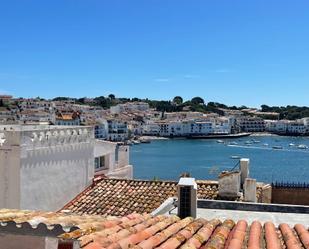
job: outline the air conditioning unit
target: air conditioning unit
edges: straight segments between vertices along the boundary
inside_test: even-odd
[[[178,185],[178,216],[181,218],[190,217],[188,216],[196,218],[197,208],[197,185],[194,178],[180,178]]]

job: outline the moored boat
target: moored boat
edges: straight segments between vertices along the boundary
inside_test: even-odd
[[[240,159],[242,157],[235,155],[234,155],[229,158],[233,159]]]
[[[308,149],[308,146],[303,144],[300,145],[296,148],[301,149]]]
[[[283,149],[283,147],[281,146],[274,146],[271,148],[276,149]]]

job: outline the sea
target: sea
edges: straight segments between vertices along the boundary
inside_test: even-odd
[[[260,136],[252,136],[235,139],[225,139],[221,141],[216,140],[200,139],[193,140],[187,139],[178,139],[154,140],[147,144],[132,145],[130,148],[130,162],[134,167],[134,178],[137,179],[177,180],[182,173],[187,172],[197,179],[217,179],[220,172],[226,170],[239,169],[239,158],[250,158],[250,177],[255,178],[259,181],[271,183],[274,182],[305,183],[309,183],[309,149],[299,149],[297,145],[305,145],[309,147],[309,137],[303,137]]]

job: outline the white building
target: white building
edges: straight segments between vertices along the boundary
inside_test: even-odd
[[[18,99],[19,105],[23,110],[29,109],[33,109],[40,110],[50,111],[54,110],[55,106],[55,103],[51,101],[42,100],[38,99],[20,99],[19,101]]]
[[[264,132],[265,130],[265,122],[262,118],[254,117],[244,116],[236,119],[237,126],[239,127],[241,131],[248,132]]]
[[[287,120],[265,120],[265,127],[266,131],[274,133],[285,134],[287,132],[287,128],[289,121]]]
[[[267,120],[265,121],[266,125],[266,130],[270,132],[278,134],[291,135],[304,135],[309,134],[309,118],[305,118],[297,120],[290,121],[292,120]]]
[[[186,122],[185,132],[186,133],[189,135],[208,135],[213,133],[213,127],[214,123],[210,121],[204,120],[200,120],[196,121]]]
[[[111,120],[107,120],[108,126],[108,140],[113,141],[124,141],[128,139],[128,125],[126,121],[124,121],[113,119],[109,119]]]
[[[304,123],[299,120],[300,121],[294,121],[289,123],[287,127],[287,133],[293,135],[305,135],[306,133],[307,128]]]
[[[187,120],[196,119],[200,118],[204,116],[204,114],[200,112],[193,112],[187,111],[189,112],[164,112],[163,117],[165,120],[172,121],[178,121]]]
[[[0,126],[0,208],[13,208],[39,210],[57,210],[63,207],[67,203],[91,184],[96,171],[101,171],[109,176],[132,178],[132,166],[129,166],[128,147],[118,147],[114,144],[103,141],[96,142],[94,138],[93,127],[55,126],[21,126],[17,125],[13,126],[5,125],[7,126]],[[96,158],[104,158],[101,163]]]
[[[108,138],[108,124],[106,120],[100,120],[102,121],[97,121],[94,127],[95,137],[97,139],[99,139],[104,140]]]
[[[119,104],[115,106],[110,107],[110,110],[111,114],[119,114],[123,112],[127,112],[142,111],[148,111],[149,109],[149,104],[144,102],[130,102],[123,104]]]
[[[103,174],[108,177],[113,178],[122,178],[133,179],[133,167],[129,163],[129,146],[119,145],[117,143],[106,141],[96,140],[94,152],[95,161],[94,162],[95,171],[95,175],[99,175]]]
[[[160,127],[158,123],[150,121],[148,121],[144,124],[143,125],[142,130],[142,134],[147,135],[159,136],[160,134]]]
[[[208,118],[204,117],[199,119],[193,120],[184,120],[164,121],[152,122],[148,121],[147,123],[143,125],[143,135],[156,135],[168,137],[178,137],[194,135],[201,135],[224,134],[231,134],[231,123],[229,118],[222,117],[220,118]]]
[[[38,123],[36,124],[44,123],[48,124],[54,121],[54,115],[49,112],[40,110],[30,109],[29,110],[25,110],[21,111],[18,115],[19,123],[23,124],[30,123]]]
[[[214,122],[212,133],[213,134],[230,134],[232,130],[233,120],[232,118],[228,117],[219,117],[215,119]]]

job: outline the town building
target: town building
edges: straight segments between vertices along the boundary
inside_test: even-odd
[[[85,189],[92,184],[94,176],[98,174],[104,174],[110,177],[125,178],[132,178],[132,166],[129,165],[129,148],[126,146],[117,146],[116,144],[104,141],[95,141],[93,127],[79,126],[59,126],[5,125],[0,127],[0,208],[14,208],[40,210],[56,210],[62,207],[68,202]]]
[[[109,119],[108,121],[107,119],[108,127],[108,140],[113,141],[124,141],[128,139],[128,134],[129,136],[128,129],[128,123],[125,121],[120,120],[116,119]]]
[[[94,162],[95,176],[102,175],[109,178],[128,179],[133,179],[133,168],[131,164],[130,166],[129,159],[129,146],[124,145],[120,145],[116,143],[108,141],[96,140],[94,150]]]
[[[5,108],[1,108],[0,106],[0,124],[13,124],[18,122],[18,118],[16,114],[12,111]]]
[[[20,124],[48,124],[52,123],[55,119],[53,114],[49,113],[49,112],[38,109],[27,109],[19,112],[17,116]]]
[[[302,118],[304,119],[292,120],[294,121],[288,120],[265,120],[266,128],[267,131],[273,133],[281,135],[288,135],[301,136],[308,135],[309,133],[309,123],[308,118]]]
[[[0,95],[0,103],[3,105],[7,105],[11,103],[13,99],[11,95]]]
[[[32,109],[48,111],[53,111],[55,107],[55,105],[52,101],[42,100],[37,98],[35,99],[18,99],[18,103],[19,107],[23,110]]]
[[[147,119],[146,123],[143,124],[142,129],[142,134],[144,135],[159,136],[160,134],[160,125],[156,122],[148,120]]]
[[[124,104],[119,104],[115,106],[111,106],[110,109],[111,114],[119,114],[123,112],[128,112],[141,111],[145,112],[149,110],[149,104],[144,102],[128,102]]]
[[[71,112],[67,113],[61,112],[56,114],[55,123],[55,125],[66,126],[79,126],[80,124],[80,116],[78,112]]]
[[[262,118],[246,116],[242,116],[244,117],[240,117],[236,118],[236,123],[240,130],[240,131],[247,132],[264,132],[265,130],[265,122]]]
[[[199,119],[191,120],[175,120],[171,121],[165,120],[154,122],[148,122],[143,125],[143,134],[148,135],[157,135],[165,137],[182,137],[194,135],[202,135],[225,134],[231,134],[231,126],[230,119],[224,117],[216,118],[210,118],[204,117]]]
[[[277,134],[285,134],[287,131],[288,121],[286,120],[265,120],[265,127],[266,131]]]
[[[189,111],[187,112],[181,111],[183,112],[164,112],[162,118],[168,121],[176,121],[189,120],[196,119],[200,118],[204,116],[204,114],[200,112],[193,112]]]
[[[106,121],[102,123],[101,122],[97,122],[94,126],[94,128],[95,138],[98,139],[104,140],[108,138],[108,128],[107,121]]]

